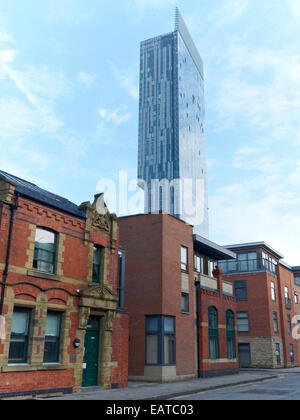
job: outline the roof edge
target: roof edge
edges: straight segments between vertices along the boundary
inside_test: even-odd
[[[266,242],[262,241],[261,242],[245,243],[236,244],[230,245],[225,245],[224,247],[228,249],[247,248],[254,248],[261,247],[263,248],[272,254],[280,260],[284,258],[284,256],[269,245]]]

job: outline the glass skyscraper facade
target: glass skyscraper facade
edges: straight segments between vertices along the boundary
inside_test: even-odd
[[[171,214],[193,225],[195,233],[208,238],[208,207],[206,177],[205,122],[204,87],[203,64],[201,58],[178,9],[176,9],[176,23],[174,32],[145,41],[141,43],[140,72],[139,134],[138,176],[140,185],[145,191],[145,213],[163,211]]]

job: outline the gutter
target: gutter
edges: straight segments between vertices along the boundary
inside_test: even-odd
[[[200,366],[200,346],[199,327],[199,297],[200,283],[198,282],[197,281],[195,285],[196,287],[195,291],[196,293],[196,323],[197,349],[197,375],[199,379],[201,377]]]
[[[1,201],[2,203],[7,205],[10,206],[11,211],[10,220],[9,231],[7,248],[5,266],[2,276],[1,292],[0,301],[0,317],[2,316],[3,310],[4,301],[5,289],[8,273],[9,266],[9,262],[11,250],[11,246],[13,227],[14,223],[15,213],[18,207],[18,202],[19,196],[20,195],[16,194],[15,199],[15,204],[5,201]]]

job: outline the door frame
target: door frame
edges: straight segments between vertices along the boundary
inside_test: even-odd
[[[82,388],[86,388],[90,386],[99,386],[99,381],[101,365],[101,335],[102,317],[100,316],[91,314],[89,317],[86,329],[84,341],[83,358],[83,364],[85,363],[85,350],[88,336],[93,333],[96,334],[98,339],[97,348],[97,380],[95,385],[85,385],[84,380],[84,367],[83,365],[82,379]],[[88,328],[89,320],[92,318],[96,318],[99,320],[98,327],[96,328]]]

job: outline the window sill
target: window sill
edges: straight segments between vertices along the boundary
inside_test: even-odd
[[[1,372],[3,373],[16,372],[27,372],[53,370],[66,370],[70,368],[66,365],[63,365],[55,363],[46,363],[48,364],[43,364],[35,366],[27,364],[10,364],[1,368]]]
[[[159,367],[176,367],[176,363],[172,364],[145,364],[145,366],[156,367],[154,366]]]
[[[61,277],[54,274],[49,274],[42,272],[34,270],[27,270],[27,275],[31,277],[40,278],[55,281],[61,281]]]
[[[190,312],[182,311],[181,313],[184,315],[190,315]]]

